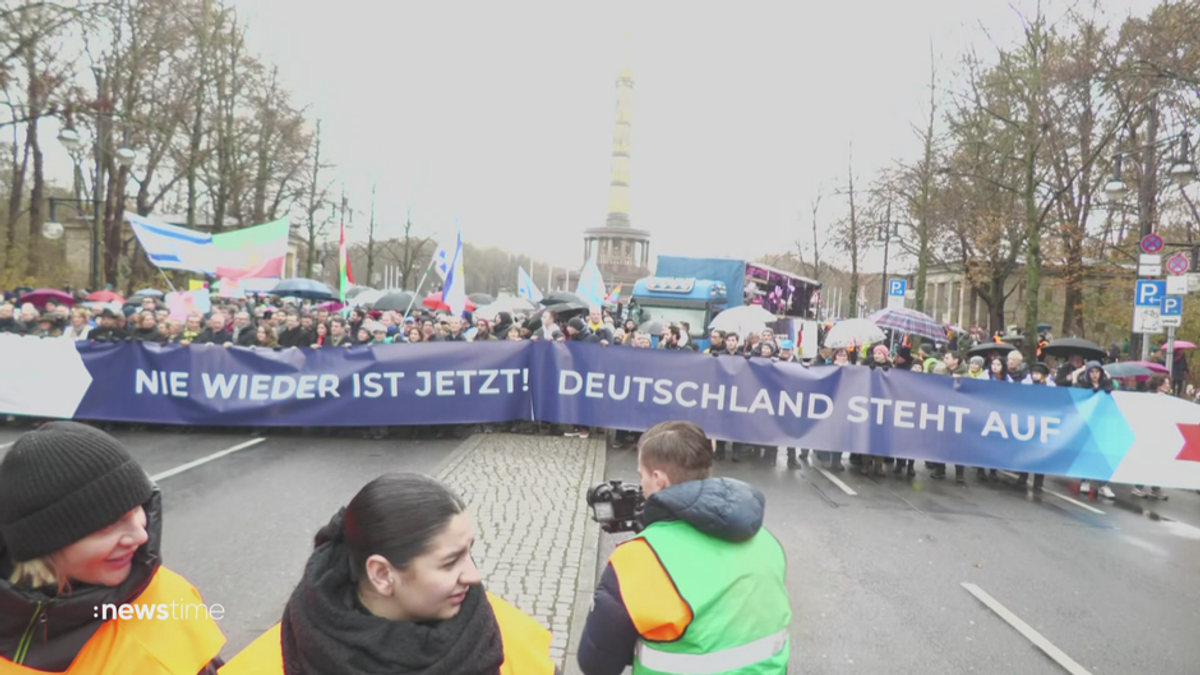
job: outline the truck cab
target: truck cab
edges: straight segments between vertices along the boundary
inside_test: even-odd
[[[676,323],[683,321],[689,324],[689,340],[701,352],[709,346],[708,326],[717,312],[725,308],[728,302],[726,287],[723,282],[703,279],[671,277],[647,277],[636,281],[631,299],[631,309],[641,315],[637,318],[638,324],[653,320]],[[657,344],[658,335],[653,335],[652,340]]]

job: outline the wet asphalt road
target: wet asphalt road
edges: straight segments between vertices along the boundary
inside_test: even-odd
[[[1066,671],[961,586],[975,584],[1089,672],[1200,673],[1200,495],[1172,490],[1166,503],[1131,498],[1127,487],[1117,486],[1118,501],[1092,501],[1070,494],[1065,484],[1047,484],[1050,490],[1101,512],[1049,495],[1036,496],[1004,485],[928,481],[926,470],[914,481],[835,474],[855,495],[850,495],[812,467],[787,469],[782,454],[774,465],[764,460],[718,464],[719,473],[750,481],[767,494],[767,524],[783,543],[789,560],[788,587],[794,611],[792,673],[960,674],[965,673],[1061,673]],[[229,639],[223,654],[230,657],[276,621],[301,572],[316,530],[367,481],[388,470],[434,471],[460,440],[382,441],[298,434],[269,436],[238,451],[159,480],[165,503],[164,561],[198,586],[208,603],[221,603],[226,614],[220,625]],[[115,430],[153,476],[255,440],[247,432],[189,433]],[[608,452],[607,477],[637,480],[635,454],[627,450]],[[0,456],[21,430],[0,426]],[[601,555],[606,557],[619,537],[602,534]]]
[[[1088,672],[1200,673],[1200,527],[1200,494],[1170,490],[1166,503],[1131,498],[1128,487],[1115,485],[1118,501],[1092,501],[1070,494],[1067,484],[1047,482],[1047,489],[1103,512],[1099,514],[1067,501],[995,483],[978,483],[969,471],[967,485],[929,480],[923,468],[915,481],[835,474],[855,495],[848,494],[812,467],[787,469],[782,451],[775,465],[765,460],[718,464],[718,473],[746,480],[761,488],[767,497],[766,524],[784,545],[788,559],[788,587],[793,609],[791,673],[961,674],[966,673],[1064,673],[1064,669],[962,587],[964,581],[979,587]],[[637,481],[636,457],[633,451],[609,451],[606,477]],[[602,535],[601,556],[607,556],[621,536]]]

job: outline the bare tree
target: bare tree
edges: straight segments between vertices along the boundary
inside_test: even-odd
[[[333,180],[323,181],[322,171],[332,169],[332,165],[322,164],[321,149],[321,121],[317,120],[313,143],[312,161],[309,170],[308,190],[304,209],[306,245],[305,277],[311,278],[316,260],[319,241],[326,233],[332,216],[325,213],[330,205],[329,192],[333,184]]]
[[[852,146],[847,167],[847,187],[846,192],[849,208],[848,216],[839,222],[835,231],[835,243],[838,249],[847,254],[850,260],[850,276],[849,297],[850,301],[849,318],[858,317],[860,283],[859,270],[865,239],[856,198]]]

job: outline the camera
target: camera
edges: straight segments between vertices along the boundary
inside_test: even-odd
[[[587,492],[587,502],[592,511],[593,519],[601,525],[601,529],[608,533],[629,532],[639,533],[644,529],[641,519],[645,498],[640,486],[617,480],[613,480],[608,482],[597,484]]]

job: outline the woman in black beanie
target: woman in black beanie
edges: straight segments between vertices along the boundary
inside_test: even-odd
[[[552,675],[557,671],[549,656],[551,633],[518,609],[485,591],[470,552],[474,539],[465,503],[438,480],[416,473],[384,474],[367,485],[318,532],[303,578],[286,605],[282,621],[233,658],[221,671],[221,675]]]
[[[215,675],[222,662],[217,656],[226,639],[204,607],[199,593],[186,580],[161,565],[161,496],[144,471],[117,440],[98,430],[76,422],[56,421],[20,436],[0,464],[0,672],[10,674],[57,672],[92,675],[142,674],[149,675]]]

